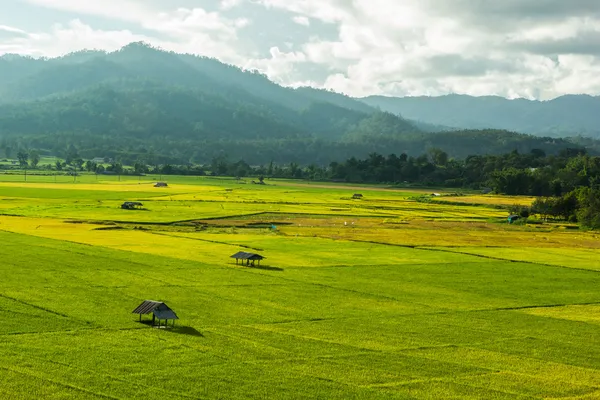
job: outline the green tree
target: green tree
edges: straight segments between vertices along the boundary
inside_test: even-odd
[[[17,154],[17,158],[21,167],[27,167],[28,165],[29,154],[28,152],[24,150],[20,150]]]
[[[432,163],[438,166],[446,166],[449,160],[448,154],[440,149],[436,148],[433,148],[429,150],[429,155]]]
[[[78,170],[82,170],[84,164],[84,160],[81,158],[76,158],[72,160],[72,165]]]
[[[123,166],[122,164],[118,162],[114,162],[110,167],[110,170],[120,175],[123,171]]]
[[[38,165],[40,161],[40,156],[39,152],[34,150],[30,152],[29,157],[30,163],[33,168],[37,168]]]
[[[577,212],[577,219],[585,226],[596,229],[600,229],[600,188],[581,188],[576,193],[579,203],[579,209]]]
[[[88,160],[85,164],[85,168],[88,172],[92,172],[96,171],[97,167],[97,164],[94,162],[90,160]]]

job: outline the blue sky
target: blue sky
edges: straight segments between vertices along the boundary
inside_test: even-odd
[[[437,95],[456,93],[549,99],[563,94],[574,93],[600,94],[600,7],[595,0],[219,0],[3,0],[0,9],[0,54],[12,53],[52,57],[87,48],[113,51],[133,41],[145,41],[168,50],[206,55],[244,68],[259,69],[275,81],[290,86],[309,85],[331,89],[357,96],[374,94],[397,95]]]

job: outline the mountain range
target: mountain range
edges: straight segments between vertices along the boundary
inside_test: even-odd
[[[60,155],[75,148],[81,156],[121,158],[125,163],[140,160],[150,163],[207,162],[216,157],[244,160],[251,163],[287,162],[324,164],[353,156],[361,157],[373,152],[418,155],[438,146],[456,158],[472,154],[508,152],[514,150],[525,152],[535,149],[553,153],[579,145],[571,140],[514,133],[505,130],[542,133],[510,126],[495,125],[506,119],[514,119],[508,111],[486,111],[472,120],[468,118],[478,100],[454,96],[457,106],[440,105],[437,99],[412,98],[400,99],[374,97],[363,99],[356,99],[334,92],[309,88],[289,88],[278,85],[256,71],[246,71],[209,58],[163,51],[143,43],[133,43],[115,52],[83,51],[52,59],[37,59],[14,55],[0,56],[0,149],[8,157],[19,148],[37,149],[42,153]],[[478,122],[484,115],[489,115],[490,123]],[[568,111],[561,110],[555,117],[569,115]],[[586,145],[593,147],[598,143],[589,140]],[[577,115],[584,112],[583,107],[578,107]],[[574,128],[572,134],[583,133]],[[526,120],[525,112],[519,121]]]
[[[580,136],[600,138],[600,97],[585,95],[568,95],[545,101],[518,99],[511,100],[496,96],[475,97],[464,95],[453,94],[439,97],[395,97],[373,96],[360,99],[364,103],[381,110],[401,115],[407,118],[452,128],[469,129],[501,129],[541,136],[561,137]]]

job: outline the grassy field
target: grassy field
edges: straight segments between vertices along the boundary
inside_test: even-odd
[[[5,376],[0,385],[0,398],[13,399],[552,399],[600,399],[600,234],[558,225],[507,225],[508,205],[529,203],[532,199],[482,195],[454,196],[451,191],[429,203],[417,200],[429,191],[368,186],[315,184],[306,182],[269,181],[266,187],[216,178],[169,177],[169,188],[153,188],[154,177],[131,178],[80,176],[74,184],[73,177],[36,176],[25,182],[9,175],[0,177],[0,319],[0,368]],[[144,299],[165,301],[181,317],[173,329],[158,329],[140,323],[131,312]],[[229,256],[238,251],[258,252],[266,257],[260,267],[238,266]],[[120,210],[122,201],[141,201],[144,210]],[[353,193],[363,193],[363,200],[352,200]]]

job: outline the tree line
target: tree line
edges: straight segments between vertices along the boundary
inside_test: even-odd
[[[550,218],[581,222],[587,226],[600,228],[600,157],[590,155],[580,148],[568,148],[555,155],[547,155],[542,149],[534,149],[526,153],[515,151],[500,155],[474,155],[461,159],[455,159],[439,148],[432,148],[427,153],[414,157],[405,153],[385,155],[374,153],[363,159],[352,157],[343,162],[332,162],[327,167],[314,164],[302,165],[297,163],[279,164],[272,161],[266,164],[252,165],[243,160],[232,161],[224,154],[214,157],[210,163],[202,164],[184,163],[149,164],[140,160],[126,166],[119,160],[101,163],[83,159],[75,146],[70,146],[66,151],[64,160],[40,166],[40,152],[20,150],[16,154],[21,168],[40,168],[59,171],[75,170],[96,173],[127,174],[200,175],[231,176],[241,178],[254,177],[261,183],[267,178],[283,178],[356,183],[410,184],[414,185],[485,190],[508,195],[525,195],[538,197],[531,208],[517,208],[512,211],[526,217],[531,213],[538,214],[545,219]]]

